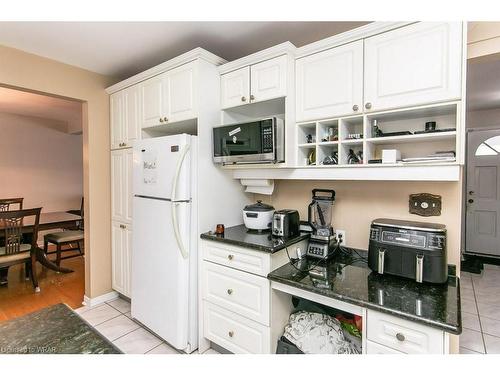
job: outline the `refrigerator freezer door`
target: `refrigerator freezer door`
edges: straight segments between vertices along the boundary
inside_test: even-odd
[[[132,268],[132,316],[177,349],[183,350],[188,346],[189,318],[189,259],[185,259],[181,253],[176,240],[172,220],[172,203],[176,206],[180,236],[185,247],[189,250],[190,244],[189,227],[191,211],[191,203],[174,203],[162,200],[134,197],[133,213],[134,217],[134,226]]]
[[[180,166],[175,197],[176,200],[191,200],[191,184],[190,180],[191,156],[189,151],[184,156],[183,160],[180,160],[184,150],[191,145],[191,136],[185,134],[177,135],[140,140],[134,143],[133,162],[134,167],[133,174],[133,192],[134,196],[138,195],[163,199],[172,199],[172,188],[178,164]]]

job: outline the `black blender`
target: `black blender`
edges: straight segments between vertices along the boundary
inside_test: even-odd
[[[331,223],[332,221],[332,210],[335,199],[335,191],[327,189],[312,189],[312,201],[308,207],[308,220],[309,224],[312,228],[312,234],[311,234],[306,255],[313,258],[326,259],[332,255],[337,245],[337,240]]]

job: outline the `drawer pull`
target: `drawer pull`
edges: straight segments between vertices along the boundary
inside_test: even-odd
[[[405,341],[405,336],[403,334],[399,333],[397,333],[396,336],[397,340],[401,342]]]
[[[228,257],[228,260],[233,260],[234,256],[235,255],[230,254],[226,257]]]
[[[234,332],[233,331],[229,331],[228,334],[228,336],[232,338],[234,336]]]
[[[233,291],[232,289],[228,289],[227,292],[228,295],[230,295],[234,292]]]

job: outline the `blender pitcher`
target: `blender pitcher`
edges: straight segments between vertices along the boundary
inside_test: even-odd
[[[329,237],[333,234],[333,229],[331,224],[332,218],[332,211],[333,203],[335,200],[335,191],[327,189],[312,189],[312,201],[308,207],[308,221],[313,229],[314,234],[318,236]]]

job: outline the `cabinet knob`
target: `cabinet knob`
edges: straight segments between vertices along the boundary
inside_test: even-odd
[[[469,199],[468,202],[469,203],[471,204],[475,201],[473,199]]]
[[[164,117],[164,122],[168,122],[168,118],[166,117]]]
[[[251,101],[255,100],[255,96],[254,95],[250,95],[250,101]]]
[[[244,96],[242,96],[241,99],[242,102],[246,102],[247,98]]]
[[[233,331],[229,331],[228,334],[229,337],[233,337],[234,336],[234,332]]]
[[[124,148],[127,144],[126,143],[122,143],[122,145]]]
[[[365,108],[367,109],[371,109],[372,107],[372,103],[368,102],[365,104]]]
[[[228,257],[228,260],[233,260],[234,256],[235,255],[230,254],[226,257]]]
[[[120,228],[123,229],[127,228],[126,227],[125,225],[121,224],[120,223]]]
[[[469,190],[469,195],[473,195],[474,193],[475,192],[471,190],[470,192]]]
[[[227,292],[228,295],[230,295],[234,292],[233,291],[232,289],[228,289]]]
[[[359,106],[357,105],[353,105],[352,109],[354,110],[352,111],[356,111],[355,112],[359,110]]]
[[[160,118],[159,120],[162,124],[164,122],[163,118]]]
[[[405,341],[405,336],[401,333],[397,333],[396,336],[397,340],[401,342]]]

